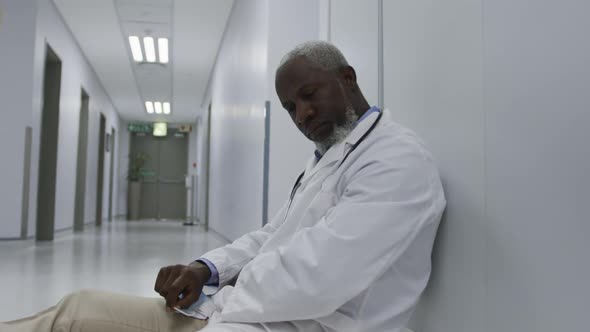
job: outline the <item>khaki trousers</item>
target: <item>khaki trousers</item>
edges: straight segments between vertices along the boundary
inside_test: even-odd
[[[164,332],[170,331],[193,332],[202,329],[208,322],[191,318],[175,313],[165,311],[165,303],[163,298],[147,298],[89,290],[75,292],[65,297],[56,305],[34,316],[4,323],[0,323],[0,332],[43,332],[48,331],[63,332],[67,331],[76,332]]]

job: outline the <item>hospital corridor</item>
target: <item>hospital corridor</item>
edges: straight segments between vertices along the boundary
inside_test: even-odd
[[[590,1],[573,0],[0,0],[0,332],[32,331],[187,332],[520,332],[589,331],[590,289],[590,87]]]

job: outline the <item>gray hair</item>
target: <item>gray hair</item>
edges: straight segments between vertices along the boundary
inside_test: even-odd
[[[348,63],[339,49],[331,43],[325,41],[313,40],[315,41],[310,41],[300,44],[290,51],[282,58],[278,67],[277,71],[287,63],[298,57],[302,56],[304,57],[313,64],[326,71],[336,71],[344,67],[348,66]]]

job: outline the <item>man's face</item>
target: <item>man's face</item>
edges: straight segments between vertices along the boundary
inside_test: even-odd
[[[307,138],[317,143],[325,141],[330,138],[336,128],[345,124],[347,108],[350,104],[344,93],[342,85],[338,82],[336,74],[314,67],[303,56],[286,63],[277,73],[275,85],[280,102],[287,111],[298,128]]]

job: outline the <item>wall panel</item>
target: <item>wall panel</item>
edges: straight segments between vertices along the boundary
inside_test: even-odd
[[[484,116],[482,104],[482,69],[481,2],[456,0],[448,1],[420,0],[416,1],[384,1],[384,88],[385,106],[392,110],[397,121],[416,131],[431,149],[438,164],[448,201],[446,213],[440,227],[433,254],[433,268],[431,281],[416,311],[410,326],[417,332],[466,332],[481,331],[484,325],[485,267],[484,183]]]

